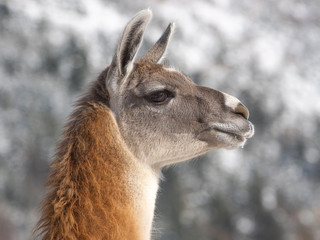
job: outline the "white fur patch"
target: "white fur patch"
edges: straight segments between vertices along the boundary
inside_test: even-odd
[[[137,167],[129,178],[130,182],[132,183],[132,187],[134,187],[133,192],[132,199],[134,204],[133,207],[135,209],[138,219],[140,223],[138,227],[141,234],[141,239],[150,239],[150,237],[154,215],[155,202],[158,189],[158,185],[159,177],[155,175],[152,169],[148,166],[141,163],[139,163],[134,167]]]
[[[178,71],[172,67],[165,67],[164,69],[170,72],[178,72],[179,74],[179,71]]]
[[[235,110],[240,102],[237,98],[225,93],[223,93],[225,98],[225,105],[229,107],[234,110]]]

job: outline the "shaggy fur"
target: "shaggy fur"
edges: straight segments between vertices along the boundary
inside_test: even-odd
[[[62,140],[59,144],[55,158],[51,166],[52,171],[47,184],[51,189],[43,204],[43,215],[39,222],[37,230],[41,232],[44,240],[73,239],[81,240],[100,239],[120,240],[125,239],[139,239],[131,206],[132,206],[127,177],[128,167],[133,164],[128,153],[116,151],[119,149],[125,149],[116,126],[108,107],[108,93],[105,87],[105,78],[107,71],[106,69],[84,97],[77,103],[77,107],[71,116],[63,134]]]

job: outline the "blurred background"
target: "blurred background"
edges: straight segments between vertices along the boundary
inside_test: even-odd
[[[146,32],[142,53],[152,46],[170,21],[175,21],[177,28],[168,50],[166,62],[189,76],[198,84],[220,90],[238,97],[250,110],[250,117],[256,128],[256,134],[243,148],[231,151],[217,150],[197,159],[164,170],[165,181],[161,182],[155,224],[154,239],[185,240],[320,240],[320,44],[320,2],[316,0],[197,0],[170,1],[166,0],[123,0],[119,1],[95,0],[0,0],[0,240],[28,240],[39,216],[38,206],[45,192],[44,185],[56,143],[72,104],[89,82],[95,79],[103,68],[110,63],[117,42],[126,23],[137,11],[149,7],[153,10],[154,17]]]

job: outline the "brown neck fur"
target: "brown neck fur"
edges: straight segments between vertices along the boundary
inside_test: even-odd
[[[47,184],[51,189],[43,204],[42,215],[37,229],[45,240],[62,239],[78,240],[85,239],[108,239],[112,240],[121,239],[139,239],[139,234],[136,229],[136,223],[134,216],[130,194],[130,189],[126,175],[130,166],[130,154],[126,151],[116,151],[124,148],[114,119],[109,110],[108,103],[108,93],[105,87],[105,79],[108,69],[106,69],[92,86],[88,93],[77,103],[77,107],[71,116],[58,147],[55,159],[51,166],[51,173]]]

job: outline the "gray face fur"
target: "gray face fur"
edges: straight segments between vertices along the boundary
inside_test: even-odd
[[[174,26],[170,24],[159,40],[140,61],[134,63],[134,59],[142,41],[144,30],[151,17],[151,10],[144,10],[137,14],[128,24],[125,29],[110,67],[106,81],[110,97],[110,107],[117,121],[120,132],[129,149],[137,158],[155,168],[159,168],[168,164],[189,159],[214,149],[219,148],[232,149],[243,145],[247,139],[253,136],[254,129],[252,124],[248,121],[249,113],[246,107],[236,98],[218,91],[197,85],[190,79],[179,72],[165,67],[158,63],[164,54]]]

